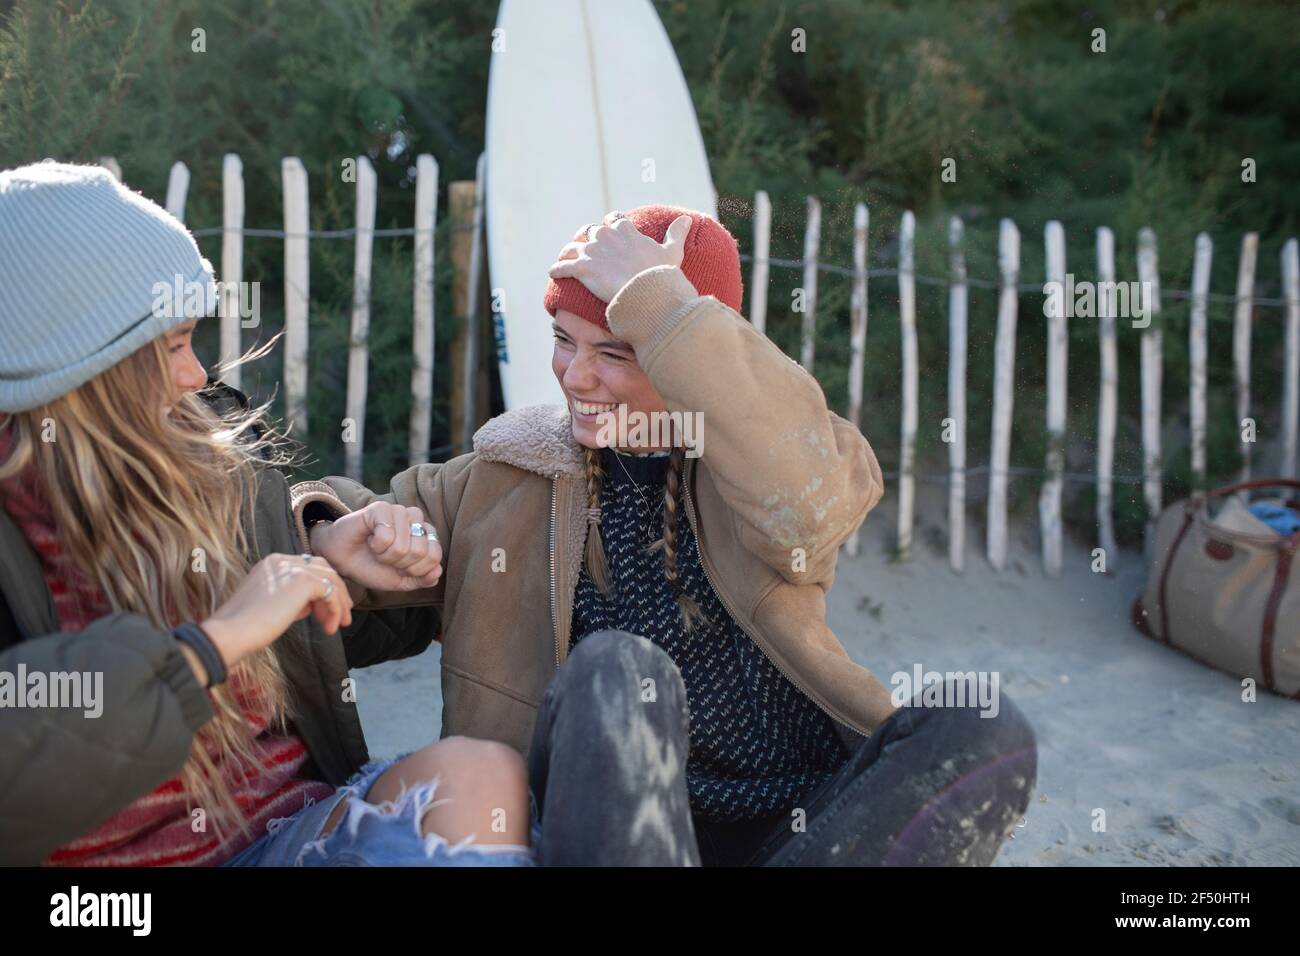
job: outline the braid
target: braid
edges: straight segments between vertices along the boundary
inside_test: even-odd
[[[685,629],[689,632],[704,615],[698,604],[683,590],[677,567],[677,554],[679,511],[678,500],[684,460],[684,447],[675,445],[671,454],[665,485],[664,531],[662,540],[665,574],[675,594]]]
[[[588,573],[599,590],[607,597],[612,596],[613,590],[599,526],[600,514],[600,502],[603,472],[600,462],[601,458],[600,449],[584,448],[587,484],[588,506],[587,510],[588,526],[585,555],[585,561]]]

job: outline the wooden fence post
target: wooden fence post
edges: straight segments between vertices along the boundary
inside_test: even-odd
[[[243,236],[245,206],[242,161],[238,155],[229,153],[224,155],[222,168],[223,190],[222,260],[221,271],[222,309],[220,319],[220,363],[234,362],[242,354],[241,339],[242,316],[240,307],[241,299]],[[222,380],[235,388],[241,388],[241,368],[236,366],[222,372]],[[254,326],[260,321],[260,316],[254,315]]]
[[[480,315],[479,296],[482,284],[482,244],[483,169],[480,165],[479,176],[475,181],[449,183],[448,204],[451,221],[450,254],[453,272],[452,287],[452,313],[463,319],[458,336],[451,349],[451,444],[461,451],[468,451],[481,413],[487,406],[487,377],[477,358],[481,337],[478,320]]]
[[[1207,306],[1213,245],[1208,233],[1202,232],[1196,236],[1189,329],[1189,383],[1192,485],[1195,490],[1203,490],[1206,484],[1207,354]]]
[[[752,324],[761,332],[765,332],[769,277],[771,206],[767,192],[761,190],[756,193],[753,216],[754,246],[751,283],[750,316]]]
[[[1067,384],[1067,312],[1072,311],[1072,303],[1067,301],[1064,230],[1060,222],[1053,220],[1045,226],[1046,270],[1047,282],[1055,287],[1058,294],[1048,298],[1057,305],[1048,310],[1047,377],[1047,409],[1046,414],[1047,448],[1045,464],[1046,476],[1041,489],[1039,504],[1044,570],[1050,576],[1059,576],[1062,566],[1062,542],[1061,503],[1063,482]]]
[[[1019,294],[1020,240],[1018,229],[1012,220],[1003,218],[999,228],[998,260],[1001,279],[995,349],[994,389],[991,433],[990,476],[988,496],[987,554],[990,564],[997,570],[1004,568],[1007,550],[1007,496],[1009,459],[1014,393],[1015,344]]]
[[[899,560],[905,561],[910,557],[914,517],[915,445],[918,422],[918,361],[915,304],[915,274],[914,251],[915,217],[909,209],[903,213],[900,227],[899,274],[900,332],[903,366],[903,384],[900,445],[898,535],[897,552]]]
[[[1281,475],[1293,478],[1300,477],[1297,471],[1297,437],[1300,414],[1300,245],[1294,237],[1284,243],[1281,255],[1282,284],[1285,303],[1285,356],[1282,421],[1283,425],[1283,455]]]
[[[1253,298],[1259,234],[1251,231],[1242,237],[1235,302],[1233,351],[1237,398],[1236,428],[1240,436],[1246,427],[1245,420],[1250,416],[1250,381]],[[1250,481],[1253,441],[1246,441],[1243,437],[1240,441],[1241,464],[1238,481]]]
[[[821,203],[815,196],[808,196],[807,201],[807,218],[804,247],[802,335],[800,364],[809,372],[813,372],[816,320],[815,314],[817,297],[819,246],[820,241]]]
[[[428,462],[432,421],[432,404],[434,365],[434,243],[438,166],[431,154],[421,154],[416,158],[417,177],[415,202],[413,292],[413,354],[411,387],[412,403],[409,430],[409,463],[413,465]]]
[[[1096,514],[1099,532],[1099,541],[1107,573],[1113,572],[1119,553],[1114,534],[1113,507],[1113,474],[1114,446],[1117,416],[1118,364],[1116,336],[1116,305],[1114,239],[1112,231],[1106,227],[1099,227],[1096,236],[1098,289],[1097,304],[1099,324],[1100,370],[1100,390],[1098,412],[1098,429]]]
[[[185,222],[185,212],[188,188],[191,176],[189,170],[183,162],[176,161],[170,169],[165,205],[167,211],[181,221]]]
[[[477,199],[477,181],[456,181],[448,184],[448,201],[447,206],[450,222],[449,250],[453,273],[451,290],[452,298],[451,306],[453,315],[465,319],[467,311],[471,248]],[[449,427],[451,444],[463,450],[470,436],[466,434],[465,416],[466,382],[467,322],[462,321],[459,332],[450,349],[450,369],[451,379]]]
[[[865,204],[859,202],[855,207],[853,257],[854,268],[850,319],[851,323],[848,420],[860,430],[865,366],[865,347],[868,319],[868,277],[867,272],[869,221],[869,210]],[[860,541],[860,525],[846,541],[846,552],[851,558],[859,553]]]
[[[361,154],[357,159],[356,204],[356,230],[354,260],[354,281],[349,348],[344,453],[346,475],[356,481],[362,482],[364,437],[368,384],[368,336],[370,320],[370,295],[377,198],[377,179],[372,165],[367,156]]]
[[[1144,535],[1144,548],[1147,559],[1151,557],[1154,546],[1154,524],[1162,508],[1162,486],[1163,474],[1161,424],[1163,355],[1160,288],[1157,239],[1152,228],[1144,227],[1138,233],[1137,263],[1140,285],[1140,300],[1145,303],[1141,342],[1141,422],[1143,453],[1143,487],[1148,519]]]
[[[466,300],[466,344],[464,356],[463,409],[462,429],[467,452],[477,424],[478,411],[476,390],[479,379],[479,294],[481,285],[483,260],[483,225],[484,219],[486,155],[481,153],[477,162],[468,280]]]
[[[285,269],[284,292],[284,317],[285,323],[283,380],[285,391],[286,419],[297,433],[294,437],[303,442],[307,441],[308,422],[307,397],[309,332],[308,321],[310,283],[308,177],[301,160],[296,157],[285,157],[281,164],[284,205],[284,247]]]
[[[964,563],[965,534],[966,403],[967,321],[968,296],[966,266],[962,247],[963,227],[960,218],[952,216],[949,226],[950,261],[948,405],[952,438],[949,444],[949,559],[952,570],[962,572]]]

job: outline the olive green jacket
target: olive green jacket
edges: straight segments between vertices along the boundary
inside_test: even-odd
[[[209,699],[172,636],[135,613],[116,613],[100,618],[79,632],[61,632],[38,556],[0,505],[0,671],[16,677],[21,672],[102,673],[101,715],[88,718],[84,709],[0,707],[0,865],[33,865],[45,859],[52,850],[82,835],[178,773],[189,757],[194,733],[214,715]],[[339,786],[369,758],[353,695],[342,693],[348,669],[421,652],[431,642],[437,623],[430,611],[357,613],[348,631],[327,637],[312,618],[295,624],[273,645],[289,683],[293,731],[303,739],[311,757],[306,774]],[[277,469],[260,468],[250,540],[255,542],[254,561],[272,553],[301,553],[290,511],[287,480]]]

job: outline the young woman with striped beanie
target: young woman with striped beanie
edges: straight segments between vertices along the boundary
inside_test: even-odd
[[[277,444],[259,425],[266,408],[244,409],[229,390],[213,389],[190,344],[194,326],[216,308],[212,271],[182,223],[99,168],[48,162],[0,172],[0,741],[0,865],[530,865],[530,810],[521,755],[496,742],[453,738],[389,760],[369,761],[348,670],[419,652],[431,642],[435,624],[424,611],[353,612],[370,587],[394,606],[441,578],[441,550],[417,507],[377,503],[299,538]]]

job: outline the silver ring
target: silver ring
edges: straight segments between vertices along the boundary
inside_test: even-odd
[[[427,532],[421,523],[417,522],[410,525],[410,534],[414,537],[422,537],[427,535]]]
[[[334,590],[332,580],[328,579],[323,579],[326,584],[326,590],[323,596],[324,600],[330,598]]]

